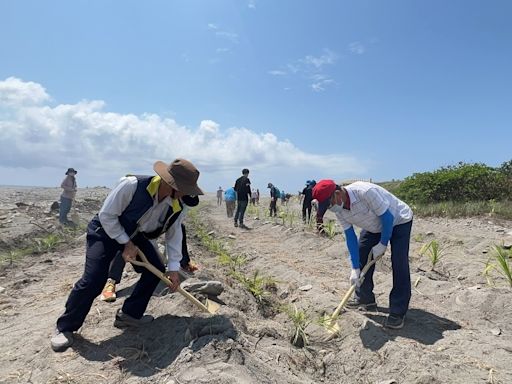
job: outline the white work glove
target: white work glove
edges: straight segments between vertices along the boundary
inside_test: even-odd
[[[381,256],[386,252],[387,246],[380,242],[372,248],[372,252],[373,256],[374,259]]]
[[[358,288],[360,285],[360,279],[359,281],[360,275],[360,270],[359,268],[357,269],[353,269],[351,270],[350,279],[350,284],[352,285],[356,285]]]

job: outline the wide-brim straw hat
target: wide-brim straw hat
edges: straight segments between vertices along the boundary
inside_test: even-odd
[[[168,164],[162,161],[155,162],[153,168],[156,173],[169,185],[176,190],[186,195],[190,195],[195,196],[205,194],[197,184],[197,181],[200,173],[194,165],[188,160],[177,158],[172,163]]]

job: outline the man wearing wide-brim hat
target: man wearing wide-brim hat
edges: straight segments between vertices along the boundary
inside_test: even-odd
[[[156,176],[124,176],[106,198],[100,211],[90,222],[87,229],[87,242],[85,268],[82,277],[74,286],[66,302],[65,311],[57,321],[55,334],[51,339],[51,346],[56,351],[63,351],[73,343],[73,333],[81,327],[96,297],[100,294],[107,279],[110,263],[117,253],[121,252],[124,259],[128,262],[135,260],[139,248],[143,252],[151,263],[163,272],[166,270],[151,241],[164,233],[168,262],[166,274],[173,284],[169,287],[174,291],[179,283],[178,271],[180,267],[182,234],[181,227],[184,196],[195,196],[204,194],[197,184],[199,172],[192,163],[184,159],[176,159],[170,165],[158,160],[153,166]],[[144,268],[133,267],[141,276],[130,297],[126,298],[122,308],[117,312],[114,324],[117,327],[136,327],[152,322],[153,316],[143,314],[160,279]]]

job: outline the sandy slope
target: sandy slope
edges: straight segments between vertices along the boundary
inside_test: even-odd
[[[192,234],[190,240],[193,257],[203,266],[198,278],[223,280],[226,290],[221,296],[226,304],[215,317],[201,314],[181,297],[159,289],[147,310],[158,318],[152,325],[140,331],[120,330],[112,326],[115,311],[122,305],[122,298],[111,305],[96,300],[75,346],[64,353],[56,354],[49,348],[49,337],[71,287],[81,274],[84,256],[84,241],[79,236],[52,253],[29,256],[9,267],[3,266],[0,273],[0,286],[6,289],[0,295],[0,383],[7,383],[281,383],[392,383],[459,383],[512,382],[512,330],[512,291],[498,278],[496,288],[487,287],[482,271],[491,245],[508,239],[512,224],[485,219],[446,220],[415,218],[411,247],[411,273],[416,284],[405,328],[396,332],[382,328],[391,284],[389,258],[378,265],[375,277],[377,299],[380,309],[379,313],[346,312],[340,317],[341,337],[325,343],[323,328],[315,324],[308,327],[310,346],[301,350],[289,344],[289,321],[286,314],[262,309],[254,298],[229,277]],[[228,244],[232,254],[246,254],[248,262],[244,269],[248,274],[257,270],[278,280],[278,290],[268,298],[277,305],[292,303],[308,312],[313,319],[333,310],[346,290],[349,270],[345,247],[340,234],[332,240],[321,238],[295,222],[292,229],[266,219],[261,208],[258,221],[251,213],[246,221],[252,230],[234,228],[223,207],[216,207],[213,199],[207,199],[200,209],[200,219],[214,231],[213,236]],[[29,243],[37,233],[55,230],[55,216],[46,213],[59,192],[55,189],[27,189],[3,188],[0,194],[0,252]],[[451,245],[437,272],[431,272],[427,260],[418,256],[419,247],[434,238]],[[92,216],[105,194],[105,190],[79,190],[78,204],[83,222]],[[138,276],[127,267],[121,294],[126,295]],[[291,203],[289,209],[298,210],[298,203]],[[309,284],[313,287],[304,291],[297,289]],[[30,204],[18,207],[15,202]]]

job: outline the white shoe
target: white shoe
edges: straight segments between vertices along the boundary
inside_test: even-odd
[[[65,350],[72,345],[74,340],[73,333],[74,332],[61,332],[57,330],[56,330],[54,335],[52,336],[51,341],[51,345],[52,349],[56,352],[61,352]]]

